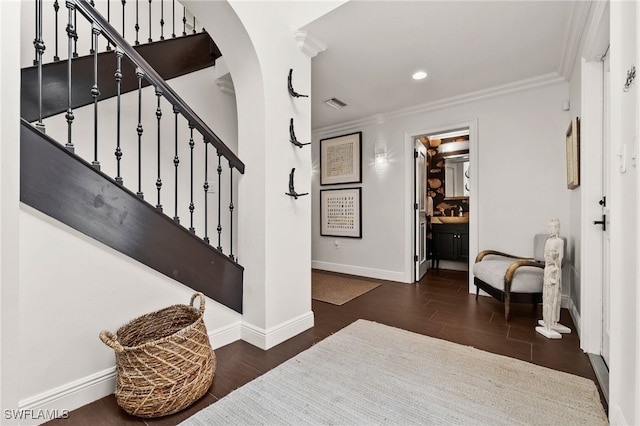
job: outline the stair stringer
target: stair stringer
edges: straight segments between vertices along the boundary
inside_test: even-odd
[[[68,151],[55,141],[36,130],[26,122],[22,120],[20,169],[21,173],[20,198],[22,202],[185,285],[206,295],[237,312],[242,313],[243,289],[242,283],[244,268],[185,229],[109,177],[96,170],[88,163]]]
[[[213,66],[221,55],[220,51],[207,33],[198,33],[132,47],[166,80],[181,76]],[[42,119],[66,112],[68,105],[67,60],[43,64],[43,100]],[[90,89],[94,79],[94,58],[90,54],[72,59],[72,110],[94,103]],[[38,104],[38,66],[32,66],[21,69],[21,117],[30,122],[36,121],[39,115]],[[117,68],[115,52],[98,52],[98,72],[99,102],[117,95],[117,85],[113,74]],[[121,72],[123,76],[121,83],[121,94],[137,90],[138,86],[135,68],[128,59],[123,58]],[[149,87],[149,82],[143,79],[141,87]]]

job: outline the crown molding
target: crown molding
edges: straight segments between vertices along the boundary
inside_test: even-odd
[[[315,57],[319,53],[323,52],[327,49],[327,45],[322,42],[315,36],[309,32],[305,30],[299,30],[294,33],[294,36],[301,51],[311,58]]]
[[[442,109],[453,106],[530,89],[554,84],[567,82],[563,76],[556,72],[546,74],[486,89],[448,98],[401,109],[384,113],[377,114],[364,118],[314,129],[312,129],[313,136],[319,136],[332,133],[341,132],[368,125],[378,124],[390,120]]]
[[[588,61],[593,60],[600,60],[607,47],[603,45],[602,38],[599,33],[602,24],[605,17],[605,13],[609,2],[598,1],[593,3],[585,28],[583,38],[582,56]]]
[[[230,96],[235,97],[235,90],[232,78],[224,57],[223,55],[216,60],[215,67],[215,82],[220,91]]]
[[[223,78],[219,78],[215,80],[217,86],[220,91],[230,96],[236,97],[235,96],[235,91],[233,83],[230,79]]]
[[[559,74],[564,77],[566,81],[570,80],[577,57],[583,43],[583,37],[592,5],[592,1],[575,1],[571,2],[563,36],[561,56],[559,62]]]

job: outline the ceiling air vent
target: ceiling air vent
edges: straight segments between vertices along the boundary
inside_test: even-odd
[[[347,104],[340,100],[336,98],[333,98],[323,101],[329,106],[337,110],[338,110],[346,106],[347,106]]]

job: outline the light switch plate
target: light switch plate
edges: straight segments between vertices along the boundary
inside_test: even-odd
[[[620,152],[617,155],[619,159],[619,173],[622,174],[626,172],[626,144],[622,144],[620,148]]]

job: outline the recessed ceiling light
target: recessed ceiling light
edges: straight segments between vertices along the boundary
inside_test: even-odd
[[[413,74],[412,77],[415,80],[419,80],[423,79],[427,77],[427,73],[423,71],[418,71]]]

